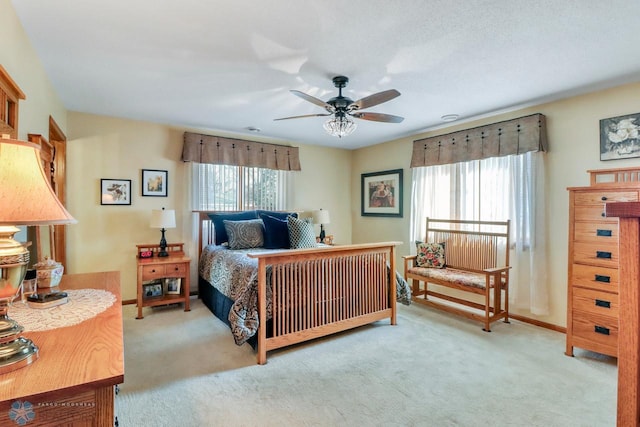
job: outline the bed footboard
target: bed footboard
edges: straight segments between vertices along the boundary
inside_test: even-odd
[[[258,281],[259,319],[266,319],[267,304],[271,303],[273,316],[267,339],[267,322],[260,321],[258,335],[258,364],[265,364],[267,351],[328,335],[388,318],[392,325],[396,325],[396,283],[394,279],[395,265],[395,247],[402,242],[381,243],[338,246],[248,255],[258,259]],[[271,287],[271,301],[267,301],[267,286]],[[271,269],[271,274],[267,276],[267,269]]]

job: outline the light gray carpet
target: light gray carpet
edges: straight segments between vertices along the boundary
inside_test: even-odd
[[[255,365],[255,352],[247,345],[236,347],[227,326],[213,316],[199,300],[192,300],[192,312],[185,312],[179,307],[144,309],[145,319],[135,320],[135,305],[124,306],[125,380],[116,399],[116,411],[121,427],[162,426],[560,426],[615,426],[617,367],[614,359],[579,350],[574,359],[564,355],[564,335],[515,321],[510,324],[495,323],[491,333],[482,332],[480,324],[418,305],[400,306],[397,326],[390,326],[387,321],[291,348],[269,353],[266,366]]]

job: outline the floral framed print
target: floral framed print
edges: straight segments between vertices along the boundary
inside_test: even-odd
[[[362,174],[361,177],[361,216],[402,217],[403,213],[402,205],[403,199],[403,169],[392,170]]]
[[[142,186],[142,196],[146,196],[167,197],[168,177],[168,172],[165,170],[153,170],[143,169],[141,182]]]
[[[101,205],[131,205],[131,180],[125,179],[101,179]]]
[[[609,118],[600,120],[600,160],[611,160],[638,157],[640,157],[640,113]]]

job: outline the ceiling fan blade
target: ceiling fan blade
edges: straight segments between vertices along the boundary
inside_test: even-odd
[[[286,117],[282,118],[274,119],[274,121],[284,120],[301,118],[314,117],[326,116],[330,116],[332,114],[330,113],[325,113],[321,114],[313,114],[296,116]]]
[[[371,112],[356,112],[351,114],[352,116],[360,119],[373,121],[395,123],[401,123],[404,119],[403,117],[386,114]]]
[[[351,109],[356,110],[368,108],[388,101],[400,96],[400,92],[394,89],[390,89],[385,91],[376,93],[363,98],[359,100],[353,102],[349,107]]]
[[[290,92],[299,97],[307,101],[326,109],[329,111],[333,112],[334,111],[334,107],[324,101],[320,99],[297,90],[290,90]]]

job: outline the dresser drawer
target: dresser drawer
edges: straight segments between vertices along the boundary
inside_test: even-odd
[[[605,267],[618,268],[619,264],[618,248],[618,244],[607,244],[589,243],[575,242],[573,249],[573,262]]]
[[[619,318],[619,311],[618,294],[598,291],[589,289],[577,288],[572,288],[573,300],[573,309],[576,311],[591,313],[615,318]]]
[[[604,203],[599,204],[601,205],[595,205],[575,206],[574,221],[594,221],[606,223],[611,223],[618,224],[618,218],[614,217],[606,217]]]
[[[571,282],[572,286],[582,286],[592,289],[617,293],[619,284],[619,270],[616,268],[609,268],[597,266],[578,264],[573,264],[572,278]]]
[[[587,192],[576,192],[574,198],[575,205],[582,205],[595,204],[607,202],[619,202],[638,201],[638,191],[589,191]]]
[[[618,244],[618,224],[603,222],[576,222],[574,225],[574,237],[575,241],[601,243]]]
[[[169,264],[153,265],[143,266],[142,269],[143,280],[171,277],[183,277],[186,273],[187,269],[187,265],[184,263],[177,263],[173,264]]]
[[[606,316],[574,310],[572,317],[572,323],[573,337],[582,338],[594,343],[609,347],[616,348],[618,340],[618,318]]]

